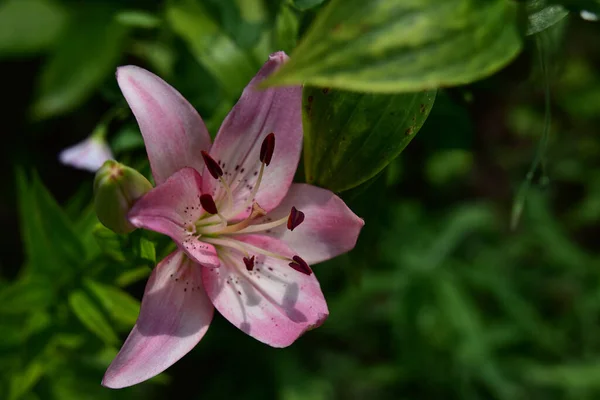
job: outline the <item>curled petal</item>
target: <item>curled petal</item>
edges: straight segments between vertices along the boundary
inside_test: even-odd
[[[273,229],[267,234],[281,239],[292,249],[310,264],[315,264],[349,251],[354,247],[361,229],[365,222],[353,213],[341,199],[329,190],[306,184],[292,184],[288,193],[279,206],[268,215],[272,220],[284,217],[290,213],[290,208],[295,207],[303,212],[304,216],[303,222],[291,231],[284,225]]]
[[[156,184],[160,184],[178,170],[184,167],[193,167],[199,172],[203,172],[204,164],[199,152],[210,148],[210,136],[199,114],[179,92],[160,78],[145,69],[131,65],[117,68],[117,81],[140,126]]]
[[[235,202],[238,206],[249,196],[256,181],[261,162],[261,149],[268,134],[274,133],[274,148],[269,158],[256,200],[267,212],[277,206],[286,193],[291,183],[299,161],[302,142],[302,127],[301,104],[302,90],[301,86],[271,88],[261,91],[255,87],[265,78],[277,70],[288,58],[282,51],[273,54],[245,89],[237,103],[223,122],[210,152],[211,157],[220,162],[227,181],[232,188]],[[205,178],[203,191],[218,196],[224,195],[218,181]],[[239,217],[244,217],[248,215],[249,210],[245,210]],[[202,175],[208,177],[208,171]]]
[[[89,137],[83,141],[63,150],[59,155],[59,159],[62,164],[76,168],[93,172],[95,172],[108,160],[114,159],[113,155],[108,145],[104,139],[93,137]]]
[[[252,252],[255,247],[292,259],[293,253],[287,246],[277,239],[262,235],[241,235],[237,237],[241,246],[247,246],[248,253],[254,256],[252,268],[248,268],[244,260],[245,255],[238,250],[220,250],[221,268],[203,268],[202,273],[206,292],[217,310],[233,324],[246,333],[260,341],[274,347],[287,347],[306,331],[322,324],[328,315],[328,308],[319,284],[314,274],[307,275],[290,267],[288,261],[278,258]]]
[[[137,322],[120,351],[107,370],[102,383],[105,387],[118,388],[130,386],[146,380],[162,372],[190,351],[204,336],[212,319],[214,309],[203,289],[200,266],[192,262],[180,251],[176,251],[164,259],[154,270],[148,281],[142,301],[140,313]]]
[[[202,178],[194,168],[184,168],[174,174],[166,181],[149,192],[137,201],[127,216],[134,227],[149,229],[170,236],[189,256],[202,265],[216,267],[219,263],[215,248],[209,244],[200,242],[195,235],[195,223],[205,212],[200,203],[200,190]]]

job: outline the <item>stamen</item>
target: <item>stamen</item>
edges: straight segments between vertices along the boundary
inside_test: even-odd
[[[202,194],[200,197],[200,202],[202,207],[210,214],[218,216],[221,221],[215,229],[221,229],[227,226],[227,220],[223,216],[218,210],[213,198],[210,194]],[[202,234],[206,234],[206,231],[210,231],[211,229],[205,227],[208,221],[203,221],[206,222],[202,225],[196,225],[196,232]],[[207,225],[213,225],[212,222]]]
[[[308,265],[303,259],[296,255],[292,258],[293,261],[288,265],[293,269],[306,275],[311,275],[312,271]]]
[[[261,217],[266,215],[266,211],[259,206],[258,203],[254,203],[253,205],[251,214],[245,219],[235,224],[227,226],[221,229],[209,230],[204,231],[205,234],[213,234],[218,235],[234,233],[238,232],[244,229],[250,225],[254,219]]]
[[[222,176],[223,176],[223,171],[217,162],[205,151],[201,151],[201,154],[203,158],[209,172],[213,178],[218,179]]]
[[[218,210],[213,198],[210,194],[202,194],[200,197],[200,202],[203,208],[210,214],[214,215],[218,214]]]
[[[234,217],[243,211],[253,202],[255,198],[261,183],[264,171],[265,165],[268,166],[271,161],[273,155],[275,143],[275,137],[274,133],[270,133],[264,140],[262,144],[260,153],[259,158],[261,162],[261,166],[259,172],[258,177],[252,190],[246,201],[238,208],[230,214],[228,212],[229,217]],[[231,210],[232,207],[228,208]]]
[[[287,227],[291,232],[303,222],[305,217],[304,213],[298,210],[294,207],[292,207],[287,222]]]
[[[255,256],[250,256],[252,257],[243,257],[243,261],[248,271],[252,271],[254,267],[254,264]]]
[[[274,152],[275,142],[275,136],[273,132],[268,134],[263,141],[260,152],[260,161],[268,166],[270,163]]]

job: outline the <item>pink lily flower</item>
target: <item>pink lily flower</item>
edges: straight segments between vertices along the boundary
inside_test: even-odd
[[[131,333],[104,376],[103,386],[115,388],[130,386],[159,374],[191,350],[207,331],[215,308],[229,321],[247,334],[273,347],[287,347],[306,331],[322,324],[328,315],[328,308],[319,284],[310,266],[353,249],[364,222],[351,211],[341,199],[328,190],[305,184],[291,183],[299,161],[302,141],[301,87],[273,88],[263,91],[255,88],[258,83],[281,66],[288,58],[282,51],[273,54],[243,92],[240,99],[224,121],[212,146],[203,121],[191,105],[173,88],[152,73],[135,66],[120,67],[117,72],[118,83],[140,126],[157,186],[136,202],[127,216],[132,225],[169,235],[179,248],[159,263],[150,276],[142,301],[140,315]]]

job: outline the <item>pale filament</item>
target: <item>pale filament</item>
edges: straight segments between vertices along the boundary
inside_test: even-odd
[[[202,239],[204,242],[218,246],[227,247],[240,251],[245,257],[249,257],[249,253],[256,254],[261,254],[266,256],[275,258],[287,261],[291,261],[290,257],[286,257],[276,253],[271,252],[255,246],[245,243],[239,241],[234,239],[222,238],[215,238],[210,237]]]
[[[220,235],[224,234],[235,233],[244,229],[248,227],[252,222],[255,219],[265,215],[266,213],[256,202],[253,205],[251,214],[245,219],[235,224],[230,225],[224,224],[226,225],[221,224],[218,226],[212,226],[202,230],[199,234],[210,235]]]
[[[266,223],[261,224],[251,225],[241,230],[231,233],[238,234],[253,233],[267,230],[272,229],[287,223],[289,218],[289,215],[278,220]]]

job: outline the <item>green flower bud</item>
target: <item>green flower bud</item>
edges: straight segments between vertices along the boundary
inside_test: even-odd
[[[137,171],[131,168],[112,160],[107,160],[96,173],[94,184],[95,206],[96,213],[99,220],[103,225],[115,232],[123,234],[135,230],[135,227],[128,222],[127,215],[136,200],[152,189],[152,184],[141,174]]]

